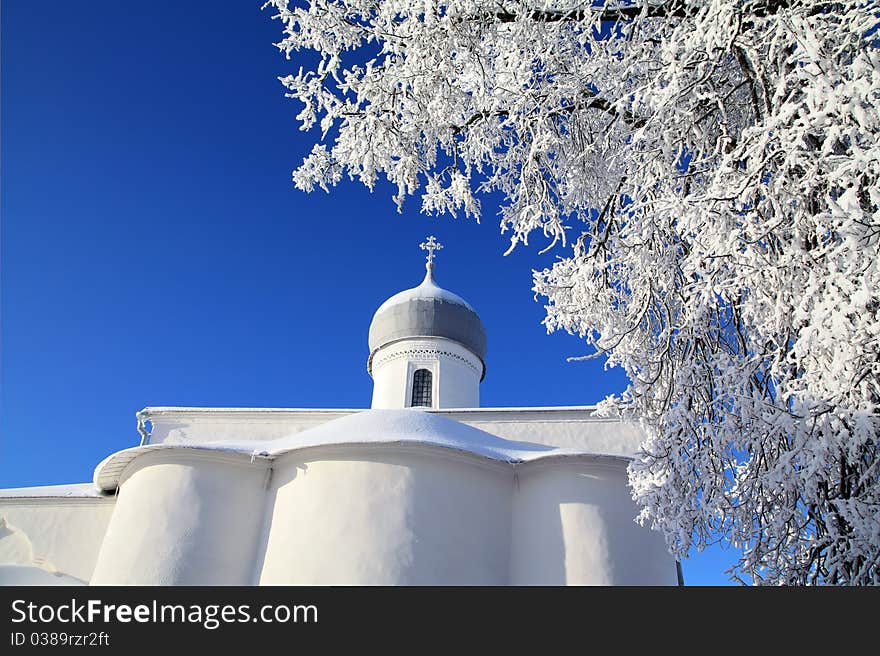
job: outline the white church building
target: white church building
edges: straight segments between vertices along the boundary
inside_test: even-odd
[[[420,285],[393,295],[376,310],[369,329],[368,370],[374,381],[371,409],[358,410],[149,407],[137,413],[141,444],[113,453],[97,465],[91,483],[0,490],[0,584],[285,585],[677,585],[681,576],[660,535],[636,524],[625,471],[642,438],[637,424],[595,417],[588,407],[480,408],[479,390],[486,371],[487,336],[477,312],[459,296],[438,286],[433,275],[435,251],[441,247],[432,236],[421,246],[428,252],[426,275]]]

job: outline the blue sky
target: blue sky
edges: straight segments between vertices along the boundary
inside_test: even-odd
[[[463,296],[479,311],[488,332],[487,376],[480,389],[484,406],[586,405],[625,388],[625,376],[618,370],[604,371],[601,361],[570,363],[565,358],[587,352],[576,336],[545,334],[542,302],[531,293],[531,270],[551,265],[555,253],[539,255],[540,242],[502,258],[509,240],[500,233],[494,207],[487,201],[482,222],[420,215],[418,199],[411,199],[398,215],[387,184],[371,193],[352,182],[307,196],[291,187],[290,172],[308,151],[314,136],[297,130],[298,104],[285,98],[277,77],[294,69],[274,47],[281,28],[259,1],[124,3],[96,0],[83,3],[6,0],[2,5],[2,187],[0,203],[0,354],[2,358],[2,413],[0,423],[0,488],[87,481],[97,463],[112,452],[138,443],[134,413],[148,405],[271,407],[368,407],[372,382],[366,371],[368,323],[383,299],[420,281],[424,272],[420,242],[431,233],[447,246],[437,255],[437,283]],[[687,584],[722,584],[731,554],[714,549],[683,564]]]

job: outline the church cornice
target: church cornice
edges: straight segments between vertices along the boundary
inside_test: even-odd
[[[444,357],[462,362],[475,373],[480,376],[480,383],[485,377],[486,369],[485,364],[478,356],[474,355],[461,343],[445,337],[430,337],[431,342],[435,340],[449,343],[451,348],[440,348],[433,346],[423,337],[404,337],[386,344],[370,353],[367,363],[367,371],[372,376],[374,366],[380,366],[399,359],[432,358]],[[412,346],[405,348],[401,348],[401,344],[405,342],[413,342]],[[464,350],[470,357],[457,353],[455,348]],[[376,355],[383,351],[387,351],[377,359]]]

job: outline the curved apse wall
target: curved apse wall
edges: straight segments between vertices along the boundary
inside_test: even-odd
[[[118,585],[250,585],[253,578],[253,559],[256,552],[265,493],[267,466],[262,462],[252,463],[247,456],[220,453],[207,450],[171,449],[144,454],[134,461],[120,482],[119,496],[99,553],[91,583]]]
[[[430,446],[373,445],[368,447],[321,447],[284,456],[277,461],[270,492],[268,533],[260,584],[441,585],[447,584],[504,585],[508,577],[512,475],[508,465],[468,454]]]
[[[677,585],[676,564],[666,550],[662,536],[635,523],[637,508],[629,493],[625,463],[611,459],[578,457],[559,459],[553,458],[517,466],[517,491],[514,496],[511,549],[511,585]]]
[[[676,567],[659,534],[634,524],[636,508],[628,493],[624,461],[600,456],[560,456],[515,465],[462,451],[422,444],[379,443],[318,446],[280,454],[268,467],[268,460],[251,462],[248,456],[201,449],[169,449],[140,455],[125,471],[115,509],[96,563],[92,584],[153,584],[446,585],[563,584],[677,585]]]

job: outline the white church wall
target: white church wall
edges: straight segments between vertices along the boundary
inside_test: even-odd
[[[508,582],[512,471],[508,465],[445,449],[423,446],[378,445],[369,447],[325,447],[289,454],[276,461],[269,503],[270,522],[260,584],[443,585],[453,584],[498,585]]]
[[[627,487],[625,458],[600,454],[561,452],[504,442],[449,419],[480,417],[469,425],[490,425],[542,445],[551,439],[534,433],[542,426],[555,426],[595,445],[635,432],[631,425],[590,418],[583,409],[463,410],[448,413],[382,410],[344,416],[333,426],[258,443],[248,439],[248,419],[257,410],[179,410],[176,419],[161,418],[185,426],[187,414],[212,416],[199,441],[176,445],[170,442],[120,451],[100,464],[95,474],[96,485],[119,496],[102,496],[92,484],[10,490],[0,500],[0,580],[63,580],[108,584],[205,585],[296,584],[402,585],[605,584],[677,584],[676,568],[659,535],[633,523],[637,510]],[[297,411],[269,411],[276,432],[300,415]],[[255,422],[257,433],[269,421]]]
[[[479,392],[480,374],[474,370],[472,363],[450,358],[442,358],[441,363],[441,369],[437,392],[438,394],[436,408],[463,408],[479,406]]]
[[[442,413],[446,416],[505,439],[573,449],[590,453],[628,457],[635,455],[645,437],[636,422],[626,422],[591,417],[589,409],[551,411],[511,410],[497,410],[489,408]]]
[[[251,462],[247,456],[205,451],[195,453],[174,449],[148,453],[137,458],[123,474],[116,507],[106,533],[91,582],[100,585],[249,585],[253,583],[253,561],[256,557],[268,469],[263,461]]]
[[[286,437],[359,411],[351,409],[298,409],[276,408],[197,408],[175,407],[147,407],[137,414],[150,423],[149,444],[175,444],[188,445],[209,442],[234,440],[239,442],[271,440]]]
[[[558,456],[514,465],[462,451],[424,444],[377,443],[325,445],[284,453],[272,461],[218,450],[173,448],[142,453],[123,470],[119,497],[80,499],[7,499],[0,503],[0,582],[187,585],[267,584],[430,585],[458,584],[479,585],[676,585],[675,561],[666,553],[661,536],[633,522],[637,510],[626,485],[626,461],[602,456]]]
[[[629,494],[624,463],[608,459],[566,458],[527,463],[517,467],[517,491],[513,506],[510,583],[517,585],[677,585],[676,563],[666,550],[661,535],[634,523],[637,509]]]
[[[33,584],[43,585],[56,584],[68,584],[72,581],[88,582],[92,575],[104,535],[113,512],[115,498],[0,498],[0,585]]]
[[[408,408],[411,400],[412,374],[417,368],[425,368],[432,372],[433,408],[466,408],[479,406],[479,387],[483,368],[479,358],[455,341],[442,338],[421,338],[403,340],[389,344],[379,349],[372,358],[371,369],[374,382],[372,408]]]
[[[406,408],[407,387],[406,383],[408,372],[408,361],[403,358],[388,361],[374,367],[372,372],[373,380],[373,392],[371,408]],[[376,354],[383,355],[383,348]]]

